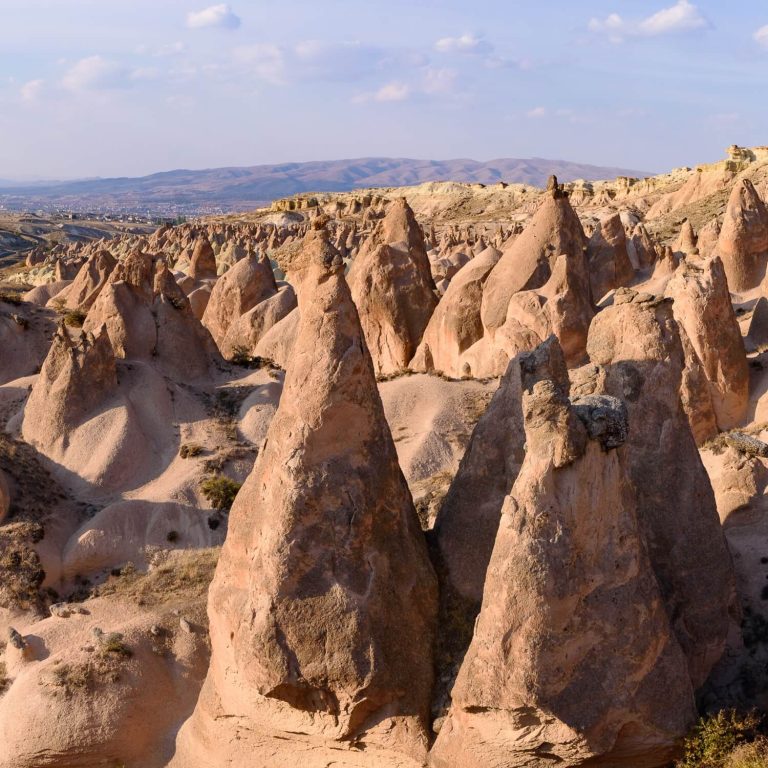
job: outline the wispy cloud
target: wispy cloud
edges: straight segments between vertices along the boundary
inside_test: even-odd
[[[526,112],[526,117],[533,119],[537,119],[542,118],[547,116],[548,112],[546,108],[542,106],[538,106]]]
[[[234,13],[229,5],[223,3],[210,6],[202,10],[194,12],[190,12],[187,16],[187,27],[195,29],[212,27],[233,30],[238,29],[241,25],[241,19]]]
[[[591,32],[606,34],[614,42],[621,42],[627,37],[652,37],[696,31],[711,27],[710,23],[695,4],[687,0],[679,0],[674,5],[663,9],[643,19],[625,19],[615,12],[603,19],[592,18],[588,25]]]
[[[130,87],[139,81],[155,79],[159,73],[153,68],[132,68],[115,61],[107,59],[99,55],[93,55],[80,60],[70,67],[65,73],[61,81],[61,86],[70,91],[88,91],[122,89]]]
[[[30,103],[38,100],[44,86],[44,81],[41,79],[37,79],[26,82],[20,87],[20,95],[23,101]]]
[[[762,46],[768,49],[768,25],[765,25],[756,31],[753,36],[755,41]]]
[[[306,40],[289,46],[270,43],[258,43],[236,48],[233,53],[235,62],[244,67],[257,78],[276,85],[282,85],[291,82],[326,81],[349,82],[360,79],[377,71],[385,54],[379,49],[356,42],[330,42],[315,40]]]
[[[466,33],[456,37],[447,37],[439,39],[435,44],[435,48],[438,52],[443,53],[487,54],[492,50],[492,46],[484,39],[469,33]]]
[[[373,96],[373,100],[380,102],[399,102],[407,100],[411,94],[411,89],[409,85],[403,82],[395,81],[382,86]]]

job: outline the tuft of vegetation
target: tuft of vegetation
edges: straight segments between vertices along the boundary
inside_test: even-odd
[[[11,290],[4,290],[0,292],[0,302],[15,306],[21,306],[24,302],[20,293],[14,292]]]
[[[7,668],[5,662],[0,660],[0,697],[10,688],[11,681],[7,674]]]
[[[676,768],[765,768],[766,762],[751,762],[755,756],[767,753],[768,741],[760,735],[761,720],[755,713],[742,714],[732,710],[724,710],[714,715],[703,718],[696,725],[684,744],[684,756],[675,764]]]
[[[230,509],[238,492],[241,488],[241,484],[223,475],[214,475],[203,480],[200,485],[201,491],[205,497],[214,508],[221,511]]]
[[[126,658],[130,658],[134,655],[132,651],[123,641],[123,635],[119,633],[110,633],[101,637],[100,646],[100,651],[102,656],[112,655]]]
[[[70,310],[63,317],[64,324],[69,327],[76,328],[82,328],[86,318],[86,314],[79,310]]]
[[[230,360],[233,364],[250,369],[261,369],[266,368],[271,371],[278,371],[283,370],[272,359],[251,355],[247,347],[238,344],[233,350]]]
[[[172,530],[167,533],[166,537],[166,541],[170,543],[176,543],[179,539],[179,534],[176,530]]]
[[[105,583],[93,589],[93,596],[106,596],[113,595],[131,600],[140,605],[155,606],[161,605],[181,599],[204,599],[213,576],[220,551],[219,547],[210,549],[176,550],[165,553],[160,561],[146,573],[142,573],[133,568],[123,568],[112,574]]]
[[[186,444],[181,444],[179,451],[179,456],[183,459],[191,458],[199,455],[204,451],[203,447],[195,443],[190,443]]]

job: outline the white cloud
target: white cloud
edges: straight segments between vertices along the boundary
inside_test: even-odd
[[[626,37],[654,37],[671,34],[689,32],[708,28],[710,25],[697,6],[689,0],[678,0],[674,5],[663,9],[643,19],[637,20],[627,20],[618,14],[614,13],[603,19],[592,18],[589,24],[590,31],[607,34],[613,42],[620,42]]]
[[[405,83],[396,81],[387,84],[381,87],[373,96],[374,100],[380,102],[399,102],[407,100],[411,94],[411,89],[409,85]]]
[[[62,80],[62,85],[69,90],[78,91],[117,88],[124,87],[130,83],[130,72],[124,67],[115,62],[106,59],[99,55],[95,55],[80,60],[71,67],[65,74]]]
[[[26,82],[20,89],[20,94],[23,101],[31,103],[37,101],[44,85],[44,80],[39,79]]]
[[[240,27],[241,23],[241,19],[234,13],[229,5],[224,3],[213,5],[197,12],[190,12],[187,16],[187,26],[190,28],[199,28],[214,27],[226,29],[236,29]]]
[[[754,34],[754,40],[763,47],[768,48],[768,25],[765,25],[757,30]]]
[[[236,61],[243,65],[258,78],[275,85],[285,84],[286,68],[284,51],[278,46],[271,44],[255,44],[237,48],[234,52],[234,57]]]
[[[535,119],[546,117],[548,113],[546,108],[540,106],[530,110],[526,113],[526,117],[530,118]]]
[[[159,73],[157,69],[148,67],[132,68],[98,55],[94,55],[75,62],[66,72],[61,81],[61,86],[68,90],[76,92],[121,89],[132,87],[137,82],[158,79]]]
[[[455,37],[447,37],[439,39],[434,46],[437,51],[443,53],[463,53],[478,54],[487,53],[491,50],[491,46],[484,39],[468,33]]]
[[[433,95],[436,94],[448,94],[454,91],[457,74],[456,70],[445,68],[433,68],[429,67],[424,74],[423,89],[424,93]]]

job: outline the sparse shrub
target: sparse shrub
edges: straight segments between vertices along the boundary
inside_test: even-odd
[[[762,737],[749,744],[743,744],[735,749],[725,764],[725,768],[766,768],[768,765],[768,739]]]
[[[202,492],[205,497],[214,508],[218,510],[229,510],[231,507],[237,494],[241,487],[241,484],[223,475],[214,475],[203,480],[200,486]]]
[[[247,347],[240,345],[234,348],[231,356],[230,361],[236,365],[252,369],[259,369],[266,368],[270,371],[278,371],[282,369],[272,359],[251,355]]]
[[[170,543],[174,543],[178,541],[179,537],[179,533],[174,530],[170,530],[166,536],[166,540]]]
[[[63,319],[66,326],[76,328],[82,328],[86,318],[86,314],[79,310],[71,310],[65,314]]]
[[[195,443],[189,443],[187,444],[183,444],[180,446],[179,453],[180,457],[183,459],[194,457],[200,455],[203,451],[203,447]]]
[[[23,304],[23,300],[20,294],[5,290],[0,292],[0,301],[11,305],[18,306]]]
[[[765,743],[759,736],[760,719],[753,713],[744,715],[732,710],[724,710],[712,716],[702,718],[685,741],[683,758],[675,764],[677,768],[751,768],[752,765],[765,767],[765,763],[751,763],[743,761],[752,757],[760,744],[764,747]],[[733,762],[737,758],[743,762]]]
[[[122,634],[118,633],[110,633],[101,637],[100,646],[100,650],[103,657],[109,654],[127,658],[134,656],[132,650],[124,643]]]
[[[0,661],[0,697],[7,691],[10,686],[11,682],[9,678],[8,678],[6,665],[4,661]]]

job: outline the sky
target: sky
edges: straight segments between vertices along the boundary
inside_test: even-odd
[[[201,168],[381,156],[431,159],[541,157],[656,172],[721,159],[727,146],[768,144],[768,4],[763,0],[537,0],[245,0],[208,4],[211,0],[0,0],[0,179],[54,179],[140,175],[178,168]]]

